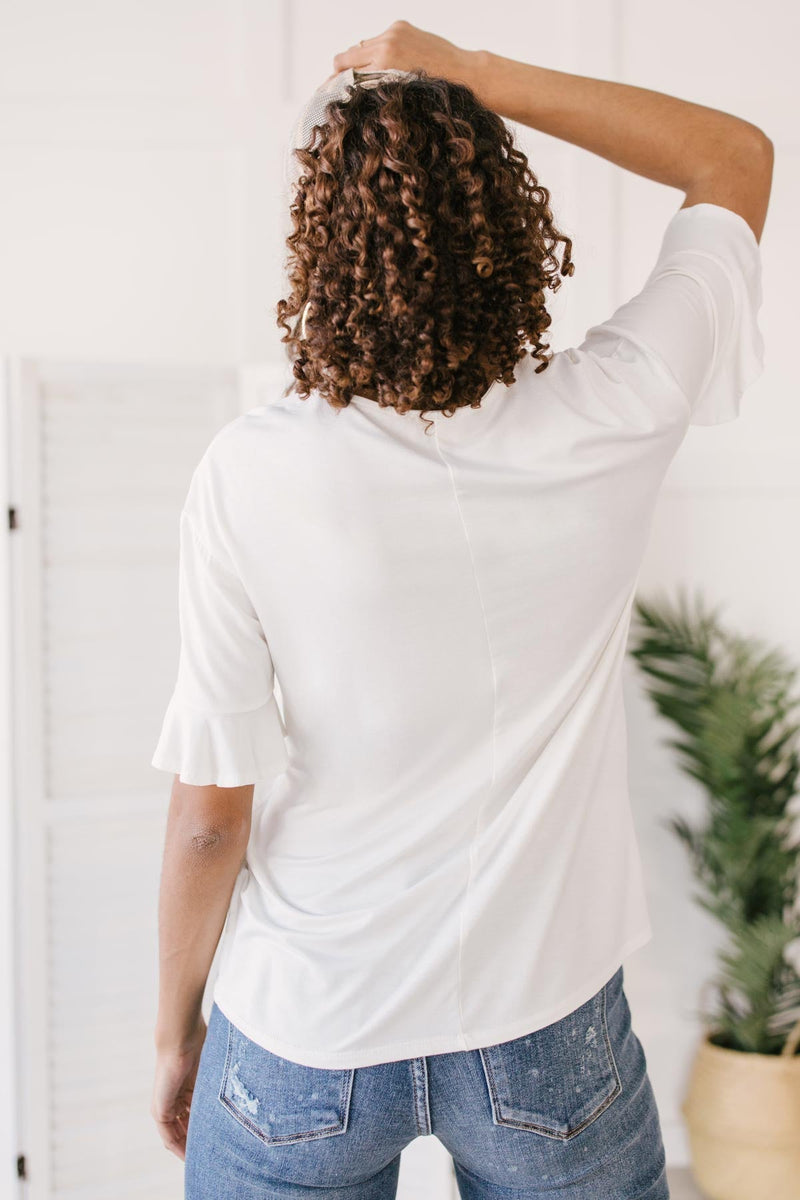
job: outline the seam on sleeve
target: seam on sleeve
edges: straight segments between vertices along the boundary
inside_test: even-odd
[[[677,273],[687,275],[708,287],[707,282],[702,276],[698,277],[690,269],[670,265],[670,261],[674,256],[685,255],[702,258],[713,262],[725,273],[730,289],[735,292],[736,285],[728,263],[724,257],[719,254],[703,249],[688,246],[684,247],[678,246],[670,249],[664,256],[663,266],[660,262],[653,269],[648,279],[649,283],[665,273]]]
[[[232,579],[239,581],[239,576],[237,572],[224,564],[210,550],[202,538],[194,524],[193,520],[189,515],[185,508],[181,514],[181,521],[185,522],[196,544],[213,566]]]
[[[658,365],[662,371],[666,374],[687,405],[691,407],[689,398],[668,363],[651,345],[636,333],[621,325],[619,326],[605,323],[604,328],[619,336],[619,340],[614,349],[608,357],[619,357],[618,353],[622,343],[628,342],[636,347],[652,362]]]
[[[199,707],[188,702],[175,689],[174,702],[176,709],[182,709],[194,715],[211,720],[217,718],[246,716],[274,705],[276,712],[280,717],[280,711],[277,704],[277,699],[273,688],[262,702],[245,708],[237,709],[213,709],[206,706]]]
[[[660,270],[654,278],[670,274],[686,275],[700,285],[711,313],[713,332],[712,348],[709,362],[696,396],[693,400],[688,396],[675,377],[668,363],[664,362],[693,412],[706,390],[719,358],[720,344],[719,316],[714,300],[714,295],[708,283],[702,276],[698,276],[677,267],[666,267]],[[738,303],[736,284],[726,265],[715,257],[704,252],[698,252],[704,257],[716,262],[723,269],[730,291],[732,304],[735,310]]]
[[[677,265],[673,266],[665,265],[653,270],[647,282],[647,286],[664,276],[675,274],[690,278],[700,287],[711,314],[713,330],[712,350],[709,363],[694,401],[687,393],[675,374],[669,362],[635,331],[629,330],[626,326],[608,322],[604,323],[604,327],[613,333],[622,335],[623,340],[627,339],[664,368],[692,412],[708,385],[717,362],[720,348],[720,334],[718,316],[712,289],[704,277]],[[734,309],[738,307],[737,289],[733,278],[726,264],[714,255],[692,250],[680,252],[697,254],[712,261],[720,267],[726,276]],[[612,357],[617,353],[619,346],[615,346]]]

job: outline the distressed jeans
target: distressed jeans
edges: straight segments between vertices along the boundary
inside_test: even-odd
[[[669,1200],[660,1121],[641,1044],[632,1029],[621,966],[597,994],[563,1019],[530,1034],[476,1050],[451,1052],[348,1069],[322,1069],[299,1065],[258,1046],[239,1031],[214,1003],[196,1082],[187,1137],[185,1183],[187,1200],[388,1200],[396,1195],[401,1152],[415,1137],[434,1135],[452,1156],[459,1195],[470,1200]]]

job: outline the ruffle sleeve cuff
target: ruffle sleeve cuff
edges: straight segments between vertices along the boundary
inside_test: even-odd
[[[283,724],[274,692],[263,705],[254,709],[230,713],[206,712],[194,709],[182,702],[176,689],[170,700],[163,721],[160,735],[151,763],[155,768],[179,775],[181,781],[189,785],[231,787],[271,781],[286,769],[288,761]]]

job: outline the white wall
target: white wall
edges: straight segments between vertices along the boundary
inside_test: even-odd
[[[343,7],[307,0],[301,17],[289,0],[106,0],[3,0],[0,11],[0,353],[35,357],[156,363],[282,363],[273,306],[282,292],[283,136],[307,92],[330,73],[332,53],[377,32],[398,15],[394,5],[356,0]],[[401,12],[407,19],[460,42],[558,68],[646,85],[731,111],[764,126],[777,148],[774,194],[763,242],[767,371],[748,394],[741,420],[723,429],[692,429],[663,490],[641,581],[642,592],[686,581],[726,604],[731,622],[782,642],[800,660],[800,572],[793,550],[800,508],[797,473],[799,420],[793,363],[800,242],[793,223],[800,201],[800,161],[796,131],[798,14],[779,0],[763,0],[756,16],[744,0],[675,0],[668,6],[633,0],[567,0],[547,10],[517,0],[474,8],[447,0],[411,1]],[[689,898],[691,885],[682,851],[659,823],[673,811],[700,812],[701,799],[661,746],[658,728],[632,674],[629,683],[633,796],[649,884],[655,939],[627,963],[626,978],[635,1024],[645,1046],[673,1163],[685,1160],[686,1148],[678,1108],[698,1025],[693,1013],[716,934]],[[574,236],[575,276],[554,300],[554,346],[567,345],[641,285],[655,255],[663,227],[682,195],[610,167],[595,157],[529,132],[521,134],[541,181],[550,188],[558,221]]]

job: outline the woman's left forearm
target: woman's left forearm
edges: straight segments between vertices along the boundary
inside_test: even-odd
[[[159,1003],[154,1042],[160,1052],[178,1052],[192,1042],[201,1016],[202,999],[211,964],[225,922],[235,882],[245,856],[250,829],[253,786],[233,788],[200,787],[184,784],[175,778],[167,823],[159,902]]]

